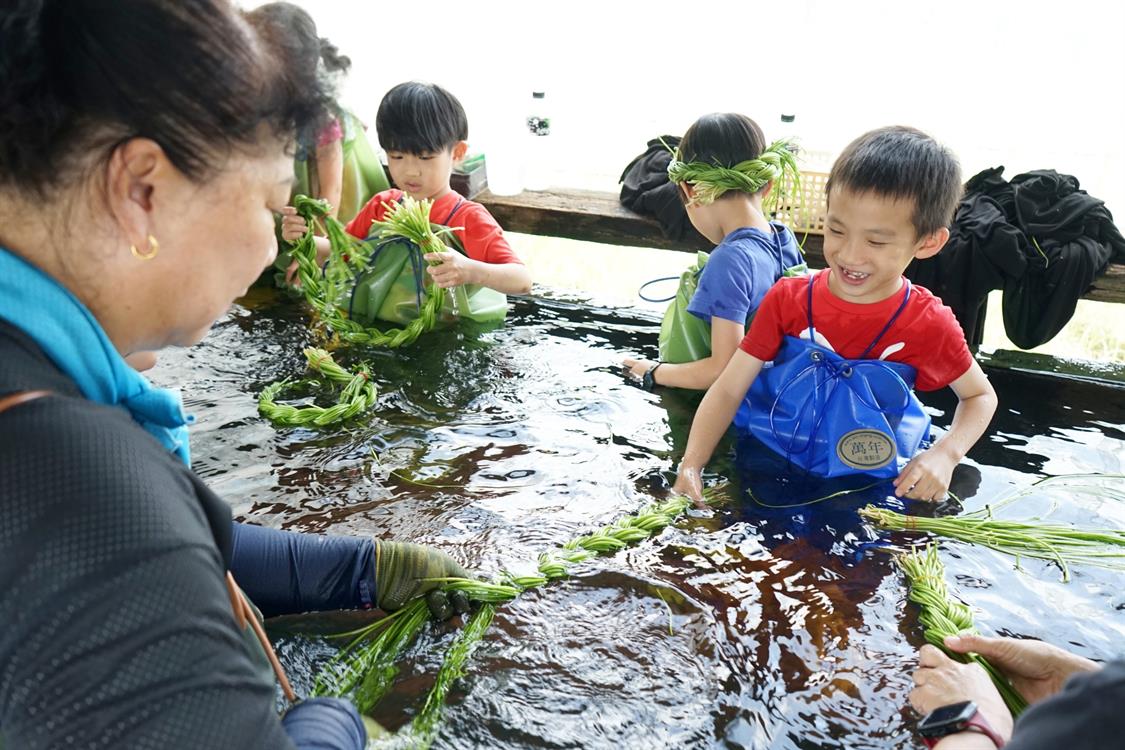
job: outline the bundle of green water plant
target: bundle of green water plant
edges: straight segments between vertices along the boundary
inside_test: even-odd
[[[680,160],[678,150],[674,154],[667,171],[671,182],[691,184],[693,191],[691,202],[700,205],[708,205],[729,191],[756,193],[772,181],[773,188],[763,201],[763,208],[767,214],[782,205],[782,199],[787,198],[792,206],[800,202],[800,174],[795,153],[788,140],[783,139],[771,143],[758,157],[729,166],[716,163],[699,161],[687,162]],[[787,194],[783,195],[783,184],[788,188]]]
[[[446,592],[460,592],[481,605],[458,635],[446,656],[424,704],[404,736],[397,738],[413,746],[428,747],[436,730],[447,693],[456,679],[463,674],[465,664],[475,645],[480,641],[493,617],[496,605],[513,600],[525,591],[571,575],[571,566],[591,559],[602,553],[615,552],[648,538],[671,524],[693,504],[687,497],[679,496],[646,507],[640,511],[565,544],[561,548],[539,555],[536,574],[520,575],[504,572],[493,582],[461,578],[432,579]],[[312,692],[314,696],[345,696],[349,694],[361,712],[369,713],[388,690],[396,673],[394,665],[400,652],[411,642],[429,618],[425,600],[418,597],[397,611],[363,628],[334,636],[352,639],[318,674]],[[712,505],[721,498],[721,489],[711,488],[705,492],[705,497]]]
[[[976,653],[962,654],[951,651],[943,644],[946,637],[969,633],[978,634],[969,607],[951,596],[946,587],[944,566],[938,557],[936,545],[930,544],[923,552],[916,551],[898,556],[897,561],[909,584],[908,598],[920,607],[919,620],[923,627],[925,639],[942,650],[954,660],[964,663],[975,662],[985,669],[1014,717],[1018,717],[1027,707],[1027,702],[1005,677],[983,657]]]
[[[1099,498],[1125,500],[1125,491],[1106,482],[1121,484],[1125,474],[1071,474],[1045,478],[1015,492],[980,510],[960,515],[934,518],[907,515],[870,505],[860,510],[861,516],[881,528],[894,531],[919,531],[986,547],[1015,557],[1018,563],[1024,557],[1047,560],[1060,566],[1064,582],[1070,580],[1070,565],[1086,565],[1114,569],[1125,570],[1125,530],[1105,528],[1079,528],[1068,525],[1035,520],[1021,521],[994,518],[995,511],[1048,485],[1062,485],[1069,493],[1093,495]]]
[[[327,202],[296,196],[294,206],[307,223],[308,229],[291,250],[297,261],[302,294],[318,314],[321,323],[329,328],[340,340],[355,344],[393,348],[411,344],[422,334],[435,328],[444,300],[444,290],[432,284],[425,287],[426,295],[417,317],[404,327],[382,330],[364,325],[349,318],[337,302],[345,294],[359,272],[366,268],[371,251],[369,246],[348,234],[340,222],[329,216]],[[383,222],[373,222],[371,231],[381,239],[402,238],[416,245],[423,254],[446,251],[441,235],[452,233],[452,228],[431,226],[429,216],[432,200],[418,201],[405,195],[402,202],[385,204],[387,210]],[[331,250],[328,261],[322,270],[317,264],[314,231],[316,223],[324,226]]]
[[[342,224],[330,215],[331,205],[323,199],[315,199],[299,194],[293,201],[294,207],[306,222],[306,233],[294,243],[290,250],[292,258],[297,261],[297,275],[301,283],[301,292],[306,301],[316,310],[321,320],[327,324],[343,314],[336,302],[367,263],[369,252],[367,245],[348,234]],[[317,263],[316,238],[316,227],[321,227],[329,241],[330,249],[329,257],[323,268]]]
[[[310,426],[322,427],[348,420],[368,410],[376,403],[377,389],[366,366],[361,366],[353,373],[342,368],[326,350],[310,347],[303,351],[310,370],[320,373],[327,382],[343,385],[335,404],[325,407],[310,403],[300,406],[296,406],[277,402],[278,395],[296,386],[296,382],[287,379],[267,386],[259,396],[259,412],[276,424],[292,426]]]

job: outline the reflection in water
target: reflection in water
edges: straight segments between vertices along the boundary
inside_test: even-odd
[[[906,696],[920,630],[887,550],[896,549],[859,521],[854,511],[867,501],[893,503],[883,486],[860,496],[788,508],[825,493],[776,468],[738,472],[725,458],[713,463],[714,477],[732,480],[732,501],[709,516],[687,518],[648,542],[581,567],[574,579],[530,593],[503,607],[451,697],[437,747],[599,747],[894,748],[915,746]],[[338,351],[343,366],[369,361],[381,394],[375,413],[334,431],[272,427],[256,415],[256,396],[267,383],[303,371],[302,347],[313,343],[301,313],[263,293],[231,312],[201,346],[164,356],[151,376],[159,383],[180,385],[198,422],[193,429],[195,468],[248,521],[277,527],[429,542],[488,575],[503,568],[524,572],[540,552],[632,511],[665,492],[699,396],[667,390],[650,394],[625,383],[617,366],[622,349],[655,355],[654,323],[613,311],[549,302],[518,301],[505,327],[493,331],[442,330],[406,351]],[[1125,470],[1125,405],[1103,387],[994,371],[1001,407],[992,429],[954,476],[954,490],[969,511],[1041,474]],[[942,558],[982,629],[1049,639],[1099,659],[1115,654],[1125,631],[1125,589],[1109,571],[1079,570],[1067,586],[1050,565],[1025,561],[1022,574],[1004,556],[948,542]],[[397,728],[416,711],[457,628],[431,625],[405,656],[394,693],[378,708],[377,720]],[[282,655],[300,692],[335,648],[308,633],[346,630],[371,614],[342,613],[291,618],[274,626]],[[1125,526],[1125,510],[1086,496],[1021,500],[1026,517],[1045,512],[1060,520]],[[922,394],[938,429],[948,425],[955,402],[951,394]],[[955,502],[944,508],[910,505],[911,513],[956,512]],[[728,440],[719,453],[754,451]]]

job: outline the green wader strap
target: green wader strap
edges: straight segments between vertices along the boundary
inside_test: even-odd
[[[687,311],[688,306],[698,286],[698,280],[709,258],[709,253],[699,251],[696,257],[696,263],[682,273],[676,295],[669,305],[662,320],[659,337],[660,361],[676,364],[695,361],[709,357],[711,353],[711,331],[709,321],[705,321]]]
[[[701,251],[697,253],[696,263],[682,273],[676,295],[670,303],[662,320],[659,338],[660,361],[676,364],[697,361],[711,356],[711,334],[710,321],[704,321],[688,311],[688,306],[698,287],[699,280],[710,254]],[[782,277],[806,276],[809,270],[804,262],[782,269]],[[748,328],[753,317],[752,312],[746,322]]]

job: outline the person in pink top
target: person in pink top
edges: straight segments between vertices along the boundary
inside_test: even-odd
[[[500,226],[482,205],[463,198],[450,188],[450,178],[454,165],[466,156],[468,125],[463,107],[453,95],[437,85],[415,82],[396,85],[384,97],[377,112],[376,127],[380,145],[387,154],[389,171],[396,188],[377,193],[347,225],[347,232],[358,238],[367,238],[373,221],[382,220],[387,208],[407,195],[417,200],[433,200],[430,216],[432,222],[453,227],[465,250],[465,255],[452,250],[426,254],[423,258],[432,264],[425,269],[438,287],[451,288],[472,283],[507,294],[526,294],[531,289],[531,279],[527,269],[510,247]],[[306,223],[292,206],[283,210],[282,238],[289,241],[299,239],[306,232]],[[318,261],[324,262],[330,253],[327,238],[317,237]],[[289,277],[295,272],[295,265],[290,267]]]

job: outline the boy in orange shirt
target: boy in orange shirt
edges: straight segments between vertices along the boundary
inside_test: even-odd
[[[396,203],[406,194],[415,199],[433,201],[429,217],[433,223],[455,227],[465,250],[465,255],[452,250],[426,254],[424,260],[435,264],[426,267],[436,287],[450,288],[468,284],[480,285],[507,294],[525,294],[531,290],[531,280],[528,271],[509,245],[500,226],[481,204],[462,198],[450,188],[450,178],[454,165],[464,158],[467,149],[468,125],[463,107],[453,95],[437,85],[413,82],[396,85],[384,97],[377,112],[376,127],[380,145],[387,154],[389,171],[396,188],[377,193],[346,226],[348,233],[360,239],[368,237],[373,221],[382,221],[387,205]],[[306,224],[293,207],[285,207],[282,219],[282,239],[294,242],[306,233]],[[323,263],[329,256],[328,238],[315,237],[318,262]],[[287,280],[291,281],[296,269],[295,261],[287,271]]]

